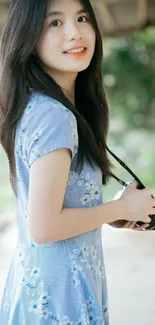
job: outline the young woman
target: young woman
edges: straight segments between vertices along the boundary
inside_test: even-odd
[[[106,184],[112,174],[112,168],[105,149],[108,127],[108,108],[104,93],[102,79],[102,41],[93,10],[88,0],[58,0],[54,1],[26,0],[13,0],[10,6],[8,17],[1,41],[1,70],[0,85],[1,113],[1,143],[9,158],[12,186],[16,197],[18,217],[18,237],[17,246],[8,275],[1,306],[0,321],[2,325],[88,325],[109,324],[105,270],[101,234],[102,224],[107,223],[117,226],[117,220],[130,220],[123,226],[134,228],[137,220],[142,220],[144,229],[150,221],[149,214],[154,214],[150,188],[139,191],[136,182],[131,183],[120,198],[112,202],[102,203],[102,184]]]

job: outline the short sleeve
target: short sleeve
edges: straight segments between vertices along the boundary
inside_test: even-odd
[[[56,100],[45,96],[40,96],[36,103],[34,108],[29,110],[29,119],[28,132],[26,144],[26,155],[29,168],[33,162],[40,157],[50,152],[59,148],[67,148],[71,150],[72,158],[73,159],[77,153],[78,147],[78,138],[77,123],[75,115],[67,108],[63,104]]]

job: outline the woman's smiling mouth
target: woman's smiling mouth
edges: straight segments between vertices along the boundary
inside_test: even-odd
[[[80,57],[85,55],[87,50],[87,48],[83,47],[79,47],[81,48],[76,48],[69,50],[63,53],[71,55],[74,57]]]

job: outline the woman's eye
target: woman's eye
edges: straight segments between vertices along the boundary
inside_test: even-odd
[[[51,26],[56,27],[61,26],[57,24],[58,22],[61,23],[59,20],[55,20],[53,21],[49,24],[50,28]]]
[[[82,18],[86,19],[87,22],[89,20],[87,16],[80,16],[78,19],[78,20]]]
[[[61,21],[59,20],[56,20],[52,21],[49,25],[49,27],[59,27],[61,25]],[[84,22],[86,21],[86,22],[89,20],[87,16],[80,16],[78,19],[78,21],[82,22],[80,21]],[[84,18],[85,20],[85,21],[83,20]]]

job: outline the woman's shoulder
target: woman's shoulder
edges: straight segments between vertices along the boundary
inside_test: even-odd
[[[72,112],[61,103],[53,98],[44,95],[39,93],[32,93],[26,106],[25,113],[26,118],[21,128],[22,142],[25,149],[26,154],[29,165],[38,157],[40,157],[46,153],[56,149],[57,148],[61,148],[63,147],[71,149],[73,158],[77,152],[78,142],[78,133],[76,120],[71,114]]]
[[[32,92],[29,97],[28,101],[25,108],[25,114],[30,116],[30,118],[35,117],[40,117],[47,113],[48,111],[51,115],[55,112],[55,110],[58,115],[62,113],[63,114],[64,113],[69,114],[75,117],[75,115],[65,106],[58,100],[57,100],[52,97],[51,97],[39,92]]]

